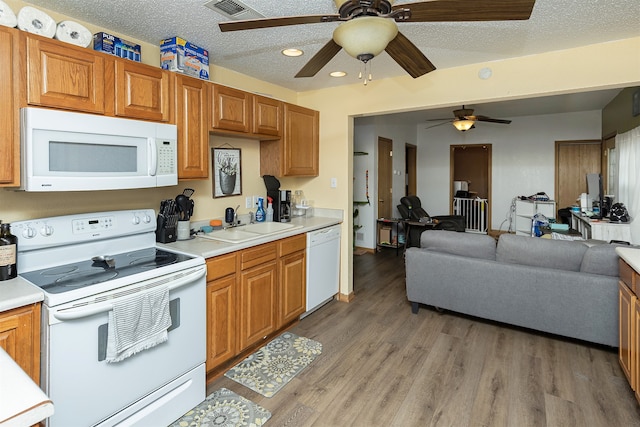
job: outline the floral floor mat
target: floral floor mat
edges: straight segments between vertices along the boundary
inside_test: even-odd
[[[252,354],[225,373],[226,377],[231,379],[266,397],[272,397],[294,377],[312,362],[322,351],[322,344],[309,338],[301,337],[289,332],[285,332]]]

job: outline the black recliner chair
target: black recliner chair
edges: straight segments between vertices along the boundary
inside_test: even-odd
[[[463,215],[443,215],[431,217],[421,205],[420,199],[416,196],[408,196],[400,198],[400,204],[396,207],[404,220],[423,222],[429,222],[429,218],[437,224],[430,229],[436,229],[463,232],[466,230],[466,217]],[[409,228],[409,233],[405,237],[407,240],[407,247],[420,247],[420,234],[426,230],[426,227],[414,226]]]

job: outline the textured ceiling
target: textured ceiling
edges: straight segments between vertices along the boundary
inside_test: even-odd
[[[294,76],[313,55],[330,40],[338,23],[324,23],[223,33],[218,29],[217,22],[229,19],[205,6],[206,0],[60,0],[28,0],[28,3],[61,13],[106,29],[155,44],[162,39],[177,35],[209,50],[211,63],[269,82],[298,91],[304,91],[357,82],[360,63],[342,51],[314,77],[294,79]],[[438,69],[509,58],[633,37],[640,35],[640,0],[537,0],[531,18],[526,21],[455,23],[399,23],[399,28],[433,63]],[[333,0],[241,0],[247,5],[266,17],[337,13]],[[404,75],[403,71],[385,52],[372,60],[373,79]],[[306,54],[297,58],[285,58],[279,51],[290,47],[302,48]],[[340,79],[328,77],[328,72],[341,69],[349,74]],[[417,1],[397,0],[395,4],[412,3]],[[429,79],[427,74],[420,79]]]

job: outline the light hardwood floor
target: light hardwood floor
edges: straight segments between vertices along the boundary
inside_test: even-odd
[[[441,313],[422,307],[417,315],[413,315],[405,294],[403,257],[389,250],[381,253],[354,256],[355,298],[351,303],[332,302],[301,321],[290,331],[323,343],[323,354],[272,398],[266,398],[224,377],[215,380],[207,388],[208,393],[225,386],[273,412],[266,426],[432,426],[640,426],[640,408],[619,367],[616,351],[449,313]]]

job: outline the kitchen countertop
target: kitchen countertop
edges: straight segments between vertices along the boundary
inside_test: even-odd
[[[17,278],[0,282],[0,313],[15,308],[25,306],[38,302],[43,301],[44,297],[44,293],[38,288],[20,277]]]
[[[290,224],[300,227],[260,237],[248,241],[237,243],[229,243],[203,238],[197,236],[189,240],[183,240],[165,244],[158,243],[158,247],[164,247],[170,250],[174,250],[200,256],[204,258],[209,258],[233,252],[273,241],[339,224],[342,222],[342,210],[326,209],[315,209],[315,216],[310,218],[298,217],[292,218]],[[242,226],[238,227],[241,231]]]
[[[640,249],[638,248],[620,246],[616,248],[616,253],[632,267],[635,271],[640,273]]]

